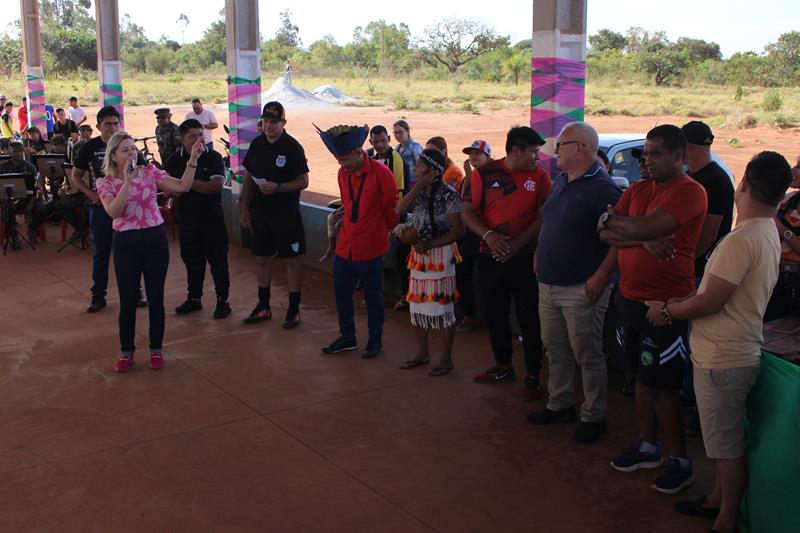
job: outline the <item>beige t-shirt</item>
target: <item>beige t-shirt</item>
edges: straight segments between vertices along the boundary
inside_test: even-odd
[[[690,341],[693,361],[697,367],[722,369],[755,366],[759,365],[763,340],[762,331],[763,315],[778,277],[780,254],[780,243],[774,221],[770,218],[756,218],[743,221],[720,242],[709,259],[698,293],[703,293],[706,289],[710,274],[723,279],[738,286],[720,312],[693,321]]]

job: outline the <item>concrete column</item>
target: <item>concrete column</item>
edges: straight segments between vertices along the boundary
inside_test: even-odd
[[[234,176],[232,183],[232,193],[240,194],[244,170],[242,163],[251,142],[257,135],[257,123],[260,117],[261,107],[260,43],[258,27],[258,0],[226,0],[225,7],[227,46],[227,56],[230,146],[230,166]]]
[[[530,125],[548,141],[542,151],[542,164],[553,176],[558,172],[553,157],[555,138],[566,123],[584,120],[585,81],[586,77],[586,36],[587,0],[533,0],[532,76]]]
[[[26,78],[26,90],[28,101],[28,110],[29,124],[38,127],[43,137],[47,139],[47,133],[45,113],[45,94],[41,47],[40,12],[38,0],[20,0],[21,8],[21,24],[23,47],[23,57],[24,71]]]
[[[118,0],[95,0],[96,14],[97,58],[100,87],[100,99],[101,107],[111,105],[115,107],[120,114],[120,127],[124,130],[124,116],[122,78],[122,65],[120,57],[119,17]]]

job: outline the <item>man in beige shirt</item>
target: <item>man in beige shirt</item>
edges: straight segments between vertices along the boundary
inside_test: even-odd
[[[735,196],[739,216],[736,228],[721,241],[711,256],[696,294],[684,299],[674,299],[667,302],[648,302],[648,319],[655,325],[666,325],[674,319],[689,319],[693,321],[691,343],[695,390],[706,452],[717,464],[716,486],[711,494],[698,500],[675,502],[676,511],[695,516],[717,516],[712,531],[734,532],[739,502],[745,486],[744,425],[746,399],[758,376],[761,353],[763,316],[778,275],[780,244],[773,219],[778,205],[792,180],[791,168],[783,156],[774,152],[761,152],[749,162]]]

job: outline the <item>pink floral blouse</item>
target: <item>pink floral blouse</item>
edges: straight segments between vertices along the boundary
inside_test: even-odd
[[[159,169],[151,163],[144,167],[138,167],[136,176],[132,180],[129,188],[127,202],[123,213],[120,217],[113,219],[113,229],[119,232],[138,229],[144,229],[161,225],[164,221],[157,204],[157,186],[169,173]],[[116,197],[124,183],[122,179],[114,178],[99,178],[96,182],[98,193],[101,199]]]

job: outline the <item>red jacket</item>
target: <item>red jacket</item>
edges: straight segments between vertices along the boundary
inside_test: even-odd
[[[22,132],[26,131],[28,127],[28,115],[26,106],[21,106],[18,111],[18,117],[20,126],[19,127],[19,131]]]
[[[388,238],[389,232],[396,226],[398,219],[395,209],[397,202],[397,188],[393,174],[384,164],[370,159],[364,152],[364,164],[359,172],[353,173],[340,167],[338,175],[338,180],[344,211],[343,224],[337,241],[336,254],[343,259],[356,260],[371,260],[381,256],[387,251],[389,244]],[[357,220],[352,223],[354,204],[359,197],[360,190],[360,199],[357,211]]]

